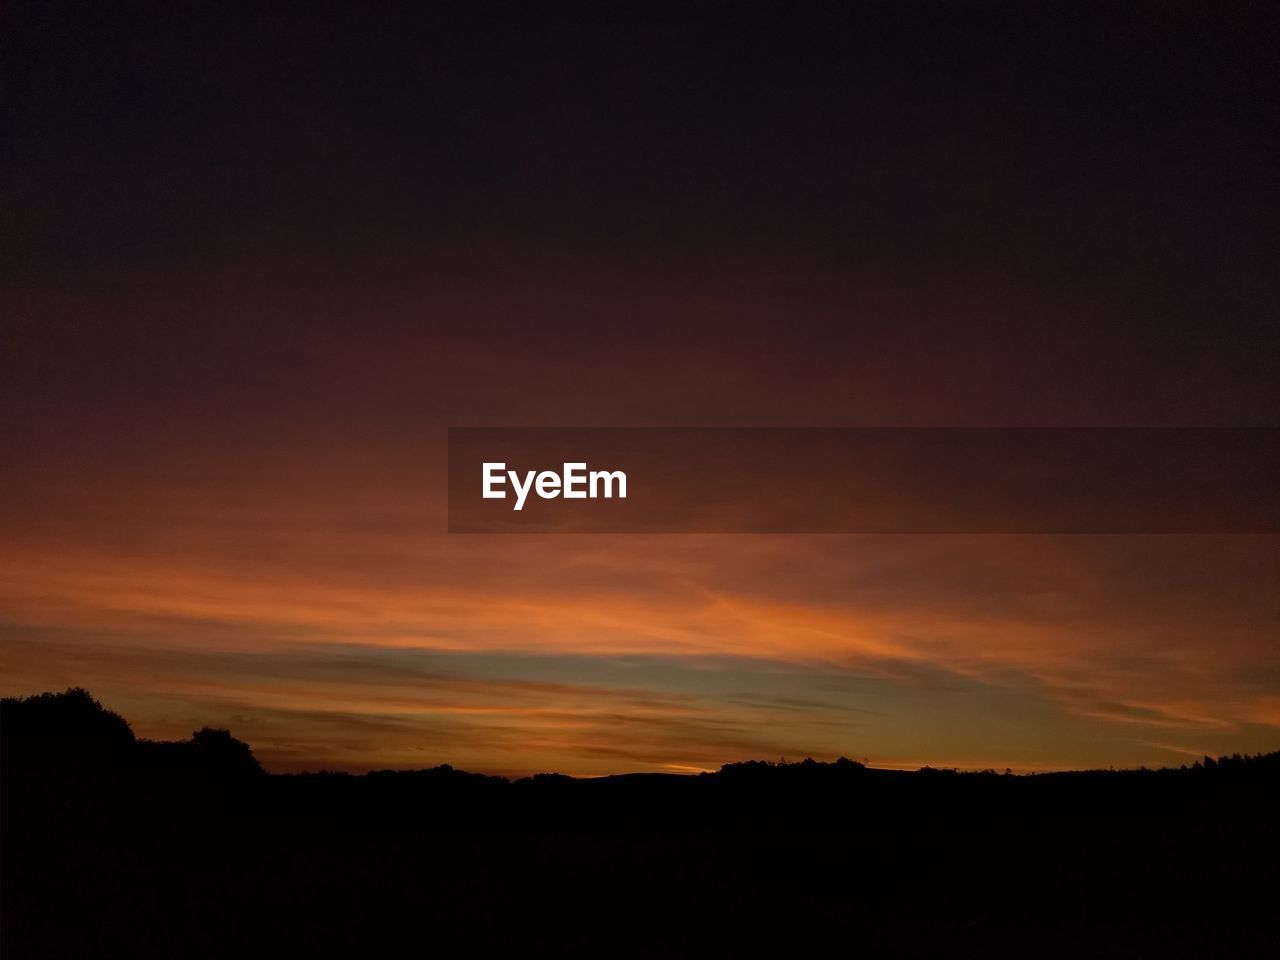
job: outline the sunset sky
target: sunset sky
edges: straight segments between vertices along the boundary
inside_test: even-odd
[[[1280,538],[1269,536],[450,535],[446,533],[446,428],[456,426],[1280,426],[1274,24],[1247,3],[1219,21],[1159,5],[1028,7],[817,4],[783,20],[751,5],[674,5],[609,16],[589,6],[543,9],[319,5],[270,16],[218,7],[22,17],[6,29],[0,404],[0,695],[85,686],[147,737],[181,738],[202,725],[227,726],[273,771],[451,765],[500,774],[707,770],[732,760],[848,756],[881,765],[1040,768],[1180,765],[1195,756],[1280,749]]]

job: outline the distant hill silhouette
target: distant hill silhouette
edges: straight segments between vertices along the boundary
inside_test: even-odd
[[[872,956],[1280,956],[1274,919],[1274,864],[1280,861],[1280,754],[1209,759],[1179,769],[1027,775],[869,769],[855,760],[729,763],[713,774],[642,774],[586,779],[546,773],[513,781],[439,766],[429,770],[269,775],[231,732],[206,728],[174,743],[137,739],[125,720],[78,689],[0,700],[0,834],[4,876],[0,942],[5,957],[378,955],[403,951],[592,953],[609,956],[808,955],[827,945]]]

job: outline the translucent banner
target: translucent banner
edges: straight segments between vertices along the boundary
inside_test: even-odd
[[[461,533],[1280,533],[1280,431],[1272,428],[1079,429],[573,428],[452,428],[449,432],[449,531]]]

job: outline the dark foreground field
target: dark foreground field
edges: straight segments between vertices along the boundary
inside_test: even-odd
[[[1280,754],[1212,761],[1179,770],[1022,776],[869,770],[856,763],[739,764],[696,777],[645,775],[579,780],[551,776],[513,782],[443,768],[411,773],[282,776],[262,774],[247,747],[222,732],[205,731],[180,744],[137,741],[123,721],[78,692],[2,703],[3,957],[457,956],[462,955],[735,956],[1279,957]]]

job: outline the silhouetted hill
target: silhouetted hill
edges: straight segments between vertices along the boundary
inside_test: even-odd
[[[1210,759],[1177,770],[1089,771],[1038,775],[876,770],[850,760],[734,763],[702,775],[639,774],[583,779],[548,773],[513,781],[440,767],[426,770],[266,775],[247,746],[225,730],[204,729],[176,743],[138,740],[122,718],[77,690],[0,701],[0,812],[2,816],[4,957],[379,955],[424,949],[485,955],[508,950],[618,956],[809,955],[824,947],[877,956],[1280,956],[1271,879],[1280,849],[1280,754]]]

